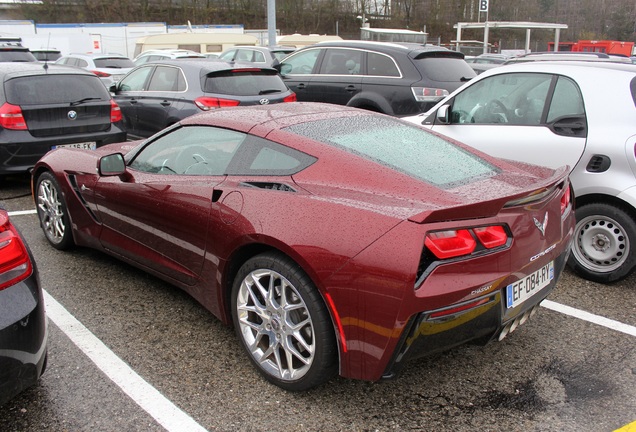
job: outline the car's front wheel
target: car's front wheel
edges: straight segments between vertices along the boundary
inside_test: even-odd
[[[576,224],[574,240],[569,261],[570,267],[577,273],[587,279],[602,283],[607,283],[623,279],[631,273],[636,265],[636,255],[633,250],[636,245],[636,223],[632,217],[621,208],[606,203],[591,203],[576,209]]]
[[[332,324],[326,307],[316,287],[298,265],[284,255],[276,253],[265,253],[249,259],[240,269],[234,282],[232,292],[232,312],[235,329],[250,359],[257,369],[267,380],[284,389],[292,391],[303,391],[326,382],[337,372],[336,342]]]
[[[54,247],[61,250],[67,249],[73,245],[73,241],[66,204],[63,197],[59,184],[53,175],[49,172],[45,172],[38,177],[36,185],[37,201],[37,212],[40,224],[49,243]]]

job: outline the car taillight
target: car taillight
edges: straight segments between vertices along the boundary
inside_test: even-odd
[[[508,240],[508,234],[502,225],[493,225],[491,226],[476,227],[468,229],[450,230],[430,232],[426,235],[425,242],[426,247],[439,259],[446,259],[472,254],[477,248],[479,243],[486,249],[493,249],[505,245]]]
[[[448,90],[436,88],[418,87],[411,87],[412,91],[417,102],[433,102],[438,101],[449,94]]]
[[[93,71],[90,72],[94,73],[96,76],[101,77],[109,77],[112,75],[110,74],[105,72],[93,70]]]
[[[110,117],[111,123],[113,123],[118,122],[122,120],[122,115],[121,110],[117,103],[113,100],[111,98],[111,110]]]
[[[212,97],[200,97],[195,99],[194,103],[202,110],[205,111],[212,109],[226,107],[235,106],[239,106],[240,102],[236,100],[225,99]]]
[[[4,103],[0,108],[0,126],[6,129],[17,130],[27,130],[27,125],[22,113],[21,107],[7,103]]]
[[[568,183],[568,185],[562,197],[561,196],[560,207],[562,217],[565,213],[566,213],[569,208],[571,204],[571,187]]]
[[[27,278],[32,272],[32,265],[26,247],[9,219],[8,215],[5,210],[0,210],[0,291],[18,282]]]
[[[284,98],[283,102],[295,102],[297,101],[297,97],[295,93],[293,93],[288,96]]]

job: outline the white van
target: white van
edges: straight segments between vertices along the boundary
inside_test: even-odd
[[[166,34],[151,35],[138,38],[135,47],[134,57],[147,50],[168,49],[176,49],[189,50],[203,54],[210,53],[219,53],[235,45],[243,45],[254,46],[258,45],[258,40],[256,36],[246,34],[224,33],[170,33]]]

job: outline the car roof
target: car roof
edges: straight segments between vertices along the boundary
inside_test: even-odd
[[[278,72],[275,69],[267,67],[256,66],[252,63],[228,62],[221,61],[204,58],[187,58],[189,59],[167,60],[159,60],[145,63],[139,67],[150,65],[164,65],[177,66],[185,70],[196,70],[205,73],[227,70],[246,69],[270,70],[276,72]]]
[[[572,70],[596,70],[601,69],[621,71],[636,73],[636,64],[628,63],[599,62],[554,60],[555,61],[525,62],[510,64],[506,64],[494,69],[487,71],[488,75],[503,73],[510,71],[521,71],[525,70],[539,72],[559,73],[559,71]]]
[[[129,58],[121,54],[115,53],[71,53],[65,56],[66,57],[79,57],[95,59],[108,58],[118,58],[127,59]]]
[[[44,64],[37,62],[0,62],[0,77],[9,77],[24,76],[46,74],[70,74],[92,76],[96,76],[96,75],[83,69],[61,65],[49,64]]]
[[[539,61],[555,61],[559,60],[576,61],[605,62],[632,63],[628,57],[597,52],[586,52],[556,51],[558,52],[551,51],[549,52],[541,52],[529,53],[516,57],[507,59],[507,64],[524,62]]]
[[[298,51],[319,47],[340,47],[347,48],[370,49],[376,50],[380,52],[401,52],[406,53],[413,57],[425,55],[427,53],[433,54],[442,52],[453,57],[464,58],[464,54],[456,51],[452,51],[444,47],[432,45],[425,45],[416,43],[394,42],[358,41],[341,40],[343,41],[324,41],[298,49]]]

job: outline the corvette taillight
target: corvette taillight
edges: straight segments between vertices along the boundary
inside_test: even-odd
[[[120,107],[118,105],[115,101],[111,99],[111,108],[110,117],[111,123],[115,123],[121,121],[122,119],[122,115]]]
[[[505,245],[508,240],[508,234],[502,225],[493,225],[491,226],[486,226],[455,230],[450,230],[430,232],[426,235],[425,242],[426,247],[439,259],[447,259],[471,254],[478,249],[479,245],[486,249],[493,249]]]
[[[561,198],[560,205],[561,215],[565,214],[569,208],[571,204],[571,187],[568,183],[568,185],[562,197]]]
[[[17,130],[27,130],[26,122],[23,116],[22,111],[20,106],[14,105],[8,103],[4,103],[0,108],[0,126],[6,129]]]
[[[297,101],[297,97],[295,93],[292,93],[292,94],[284,98],[283,102],[295,102]]]
[[[234,106],[239,106],[240,102],[236,100],[227,99],[211,97],[200,97],[195,99],[194,103],[196,104],[199,109],[205,111],[218,108]]]
[[[9,219],[8,215],[5,210],[0,210],[0,291],[18,282],[27,278],[32,272],[32,265],[26,247]]]

